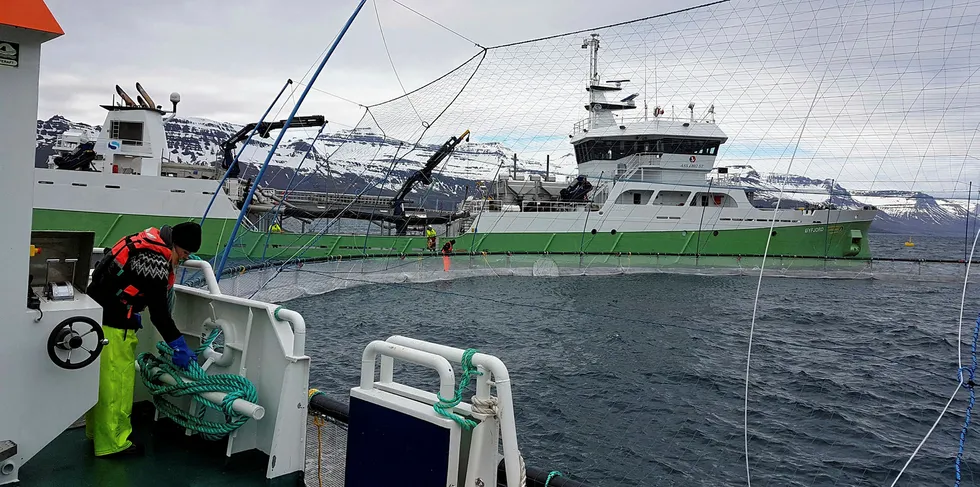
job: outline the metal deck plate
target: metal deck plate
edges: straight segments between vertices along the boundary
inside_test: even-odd
[[[226,441],[214,442],[184,435],[183,429],[164,418],[154,424],[152,404],[140,403],[134,406],[132,417],[134,440],[144,445],[145,453],[140,457],[116,458],[95,458],[91,440],[86,439],[83,428],[69,429],[21,468],[21,484],[26,486],[49,487],[131,487],[258,486],[303,486],[301,474],[273,481],[264,479],[268,457],[259,451],[244,452],[229,458],[224,455]]]

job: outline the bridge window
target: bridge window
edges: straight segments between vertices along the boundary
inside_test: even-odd
[[[118,140],[124,145],[143,146],[143,122],[110,121],[110,138]]]
[[[579,164],[590,161],[619,160],[640,153],[657,153],[695,155],[716,155],[721,142],[715,140],[666,138],[665,139],[630,141],[632,140],[588,140],[580,143],[575,146],[576,159]]]

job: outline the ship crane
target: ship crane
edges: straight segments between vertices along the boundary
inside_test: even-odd
[[[432,172],[465,138],[468,142],[469,130],[465,130],[459,137],[452,137],[439,148],[427,161],[423,168],[417,171],[405,181],[392,200],[393,214],[397,221],[397,235],[405,235],[407,230],[408,220],[405,216],[403,204],[406,197],[412,190],[415,184],[419,182],[425,185],[431,184],[432,180]]]
[[[221,144],[223,155],[222,168],[226,170],[234,164],[234,168],[228,173],[228,178],[237,178],[241,172],[239,164],[235,159],[234,150],[238,143],[248,138],[251,131],[257,127],[256,135],[263,138],[268,138],[271,131],[281,129],[285,126],[287,120],[281,120],[276,122],[271,122],[251,123],[245,126],[235,134]],[[292,122],[288,128],[320,127],[327,123],[323,115],[312,115],[310,116],[298,116],[293,118]]]

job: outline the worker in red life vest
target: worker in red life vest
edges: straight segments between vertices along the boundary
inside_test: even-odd
[[[142,326],[140,311],[149,308],[153,324],[165,341],[174,351],[172,360],[175,366],[186,369],[197,357],[178,329],[171,315],[168,297],[175,280],[175,268],[201,247],[201,227],[197,223],[187,222],[171,227],[149,228],[137,234],[125,237],[115,244],[97,265],[87,293],[103,307],[103,331],[108,342],[101,354],[98,403],[86,414],[86,435],[94,441],[95,456],[103,456],[142,452],[142,448],[132,442],[129,437],[132,431],[130,416],[132,409],[135,378],[135,353],[138,341],[137,332]]]
[[[447,242],[446,242],[442,248],[442,252],[444,255],[448,255],[452,253],[455,242],[455,240],[453,239]]]

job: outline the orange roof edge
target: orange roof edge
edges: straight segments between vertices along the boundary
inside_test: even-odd
[[[65,33],[46,5],[43,0],[15,0],[11,5],[7,5],[0,9],[0,25],[7,25],[53,34],[57,36]]]

